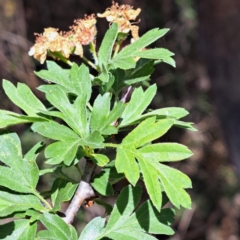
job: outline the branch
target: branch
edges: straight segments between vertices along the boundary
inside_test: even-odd
[[[63,219],[67,224],[71,224],[73,222],[74,218],[78,211],[81,206],[86,199],[94,196],[95,195],[93,190],[89,182],[90,182],[93,172],[95,168],[95,164],[87,159],[86,160],[86,164],[84,172],[82,178],[73,198],[65,213],[65,217]]]

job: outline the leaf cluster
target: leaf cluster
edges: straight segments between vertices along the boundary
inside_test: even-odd
[[[1,162],[0,171],[0,218],[13,217],[17,220],[0,226],[0,239],[101,239],[105,238],[116,239],[156,239],[150,234],[174,234],[169,225],[173,222],[174,211],[170,209],[162,209],[169,199],[174,206],[191,208],[191,200],[185,189],[191,187],[191,180],[184,174],[164,163],[184,160],[193,154],[187,147],[177,143],[159,143],[158,139],[168,132],[173,126],[195,130],[191,124],[179,120],[189,113],[184,109],[175,107],[152,110],[148,108],[156,93],[158,87],[154,84],[144,88],[146,81],[150,81],[156,62],[162,62],[175,66],[172,53],[164,48],[146,49],[150,44],[167,34],[168,29],[153,29],[149,31],[133,43],[128,45],[118,52],[115,47],[119,40],[118,25],[114,22],[107,32],[98,51],[94,54],[97,74],[93,75],[85,64],[72,63],[70,68],[64,69],[52,61],[47,61],[47,69],[34,73],[45,81],[38,89],[45,94],[48,104],[48,108],[33,94],[29,87],[22,83],[18,83],[17,87],[7,80],[3,80],[3,89],[11,101],[22,110],[21,114],[0,109],[0,128],[6,128],[13,125],[30,123],[32,131],[50,140],[50,144],[38,143],[23,156],[19,137],[14,133],[3,132],[0,136],[0,158]],[[82,232],[79,238],[76,231],[71,225],[67,225],[59,215],[61,208],[61,203],[68,201],[73,197],[77,187],[77,183],[61,171],[67,167],[76,167],[79,171],[79,180],[84,169],[79,169],[79,162],[84,160],[91,161],[100,168],[100,172],[92,177],[91,185],[100,196],[114,196],[114,190],[113,185],[125,177],[131,185],[122,190],[113,209],[101,199],[95,201],[106,208],[106,214],[110,215],[109,219],[98,217],[91,221]],[[53,174],[55,179],[51,188],[48,192],[40,193],[37,188],[40,177],[45,174]],[[150,199],[138,206],[141,199],[141,188],[137,186],[140,181],[144,183]],[[50,166],[46,169],[39,169],[36,159],[38,154],[43,151],[45,155],[45,162]],[[125,137],[117,143],[115,136],[124,131]],[[37,227],[38,222],[42,223],[47,229],[37,232]],[[115,149],[115,157],[109,157],[108,150]],[[130,86],[131,94],[130,100],[126,102],[127,93]],[[97,97],[92,92],[93,88],[98,89]]]

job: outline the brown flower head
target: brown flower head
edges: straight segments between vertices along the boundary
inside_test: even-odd
[[[116,4],[113,0],[111,7],[106,9],[106,11],[102,14],[97,14],[97,16],[101,18],[105,18],[110,22],[114,22],[118,24],[119,28],[119,32],[126,33],[127,33],[131,31],[133,39],[138,39],[138,27],[132,25],[131,20],[135,20],[140,13],[141,11],[141,9],[139,8],[135,10],[134,10],[132,6],[123,4],[119,6],[117,2]]]
[[[79,42],[83,45],[87,45],[92,42],[95,38],[97,32],[95,24],[96,24],[96,19],[94,14],[93,14],[89,16],[86,15],[85,14],[84,19],[78,19],[74,21],[75,24],[71,27],[72,31],[73,32],[75,41]]]
[[[40,61],[40,63],[44,63],[46,59],[48,51],[53,52],[60,52],[65,58],[69,58],[71,53],[73,53],[82,57],[83,55],[83,49],[82,45],[86,45],[94,40],[97,32],[95,25],[96,21],[95,15],[85,16],[84,19],[79,19],[74,21],[74,25],[70,27],[71,30],[67,32],[60,32],[55,28],[45,28],[43,34],[35,34],[36,38],[35,45],[30,48],[29,55]]]

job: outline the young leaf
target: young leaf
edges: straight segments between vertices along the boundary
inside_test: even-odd
[[[97,240],[105,238],[116,239],[116,240],[125,239],[133,240],[144,239],[150,239],[152,240],[157,239],[147,233],[161,234],[165,234],[172,235],[173,232],[169,225],[173,220],[173,213],[171,209],[164,209],[161,213],[157,212],[149,201],[148,201],[143,204],[134,212],[139,201],[141,196],[141,188],[139,187],[132,188],[131,186],[126,186],[121,192],[113,209],[107,224],[105,228],[105,219],[98,217],[94,219],[89,223],[87,225],[80,235],[79,240],[87,239],[92,240]]]
[[[27,85],[20,83],[18,83],[17,88],[9,81],[5,80],[3,80],[3,87],[5,92],[9,98],[12,102],[23,110],[27,115],[32,116],[36,116],[38,117],[37,113],[41,110],[46,110],[45,106],[38,100]]]
[[[34,240],[35,238],[36,233],[37,229],[37,223],[29,224],[31,223],[27,220],[16,220],[14,221],[13,221],[3,225],[0,225],[0,239],[11,240],[16,240],[14,239],[23,240]]]
[[[102,65],[107,66],[111,57],[114,44],[116,40],[118,33],[118,25],[115,23],[114,22],[106,33],[104,37],[100,47],[99,50],[98,57],[99,65],[102,69]]]
[[[39,211],[44,211],[45,209],[41,203],[38,198],[32,195],[24,195],[14,194],[2,191],[0,191],[0,217],[8,216],[9,215],[15,212],[19,212],[28,210],[28,209],[32,208]]]
[[[42,215],[40,219],[43,224],[56,239],[67,240],[69,240],[69,236],[71,236],[71,232],[69,227],[59,216],[51,214],[46,212],[44,215]]]
[[[91,95],[91,81],[89,71],[89,69],[83,64],[79,67],[75,64],[74,63],[70,71],[68,70],[63,69],[53,61],[47,61],[47,66],[48,70],[42,70],[38,72],[35,72],[36,75],[42,79],[47,81],[49,84],[49,81],[57,84],[65,88],[66,93],[73,93],[78,96],[78,95],[85,94],[87,95],[87,101],[88,101]]]
[[[109,135],[117,133],[117,129],[116,127],[111,125],[112,123],[120,117],[124,109],[124,104],[120,101],[110,112],[110,102],[111,98],[110,93],[106,93],[102,96],[100,95],[95,99],[92,112],[90,124],[91,131],[93,131],[98,130],[101,134],[105,135]]]
[[[61,205],[59,205],[63,202],[69,201],[72,197],[77,187],[77,184],[72,184],[72,183],[67,181],[64,179],[57,178],[54,182],[51,190],[52,194],[51,193],[51,198],[53,206],[53,210],[55,211],[59,211],[61,209]]]
[[[134,90],[130,101],[124,111],[121,117],[122,120],[120,124],[120,127],[126,126],[131,123],[133,122],[140,117],[143,112],[151,102],[156,93],[157,88],[155,84],[150,87],[144,92],[143,93],[143,89],[140,87]]]
[[[165,35],[169,30],[170,29],[162,29],[160,30],[156,28],[151,30],[146,33],[141,37],[133,43],[129,45],[126,47],[116,55],[113,59],[113,64],[115,61],[119,61],[120,59],[124,59],[135,56],[135,54],[158,39]]]
[[[83,64],[79,67],[74,63],[70,71],[70,79],[72,83],[71,88],[71,92],[76,94],[78,96],[83,94],[86,95],[86,102],[88,102],[91,96],[92,90],[91,77],[90,79],[89,68],[85,65]]]
[[[51,82],[58,84],[68,89],[72,87],[69,85],[72,85],[69,77],[69,71],[67,71],[61,68],[58,64],[53,61],[46,61],[48,70],[42,70],[38,72],[35,72],[36,75],[42,79],[47,81],[48,83]]]
[[[34,193],[38,181],[39,171],[38,167],[34,159],[28,160],[22,158],[22,152],[19,137],[14,133],[0,135],[0,147],[1,145],[0,153],[0,157],[1,161],[9,167],[4,166],[0,166],[0,177],[2,180],[0,184],[1,185],[18,192],[27,193]]]

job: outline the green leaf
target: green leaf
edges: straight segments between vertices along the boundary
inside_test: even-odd
[[[166,117],[170,118],[174,118],[179,119],[184,117],[190,113],[183,108],[175,107],[169,107],[167,108],[163,108],[155,110],[152,111],[142,115],[141,118],[149,117],[152,116],[156,116],[162,118]]]
[[[109,161],[109,159],[106,155],[100,154],[91,154],[90,158],[99,166],[102,167],[106,165]]]
[[[115,59],[115,57],[112,63],[113,67],[115,68],[126,69],[124,70],[135,68],[136,64],[136,62],[133,57],[125,57],[127,58],[123,58]]]
[[[8,166],[0,166],[0,177],[2,180],[0,184],[1,185],[18,192],[27,193],[34,193],[36,186],[38,182],[39,170],[37,165],[34,159],[29,160],[22,158],[22,152],[19,137],[14,133],[0,135],[0,147],[1,145],[0,154],[0,160]]]
[[[140,175],[139,167],[135,159],[135,157],[131,150],[125,149],[124,150],[121,146],[117,148],[116,165],[117,171],[120,173],[124,173],[125,176],[130,183],[131,183],[134,187],[139,179]]]
[[[63,162],[68,166],[71,164],[75,157],[76,156],[79,145],[79,139],[75,140],[69,139],[71,140],[61,141],[55,142],[49,145],[45,150],[45,155],[48,159],[46,162],[46,163],[51,164],[59,164],[62,162]]]
[[[104,148],[104,139],[101,135],[99,131],[94,131],[90,136],[82,141],[83,142],[82,145],[84,146],[88,146],[92,148]]]
[[[131,85],[135,83],[141,82],[149,79],[154,70],[154,62],[153,60],[145,59],[141,59],[137,61],[137,63],[136,68],[135,68],[131,70],[127,71],[123,81],[127,85]]]
[[[162,192],[163,190],[159,182],[159,178],[158,174],[153,167],[153,166],[148,163],[149,160],[147,159],[143,159],[140,157],[138,157],[138,160],[140,168],[142,172],[143,180],[146,187],[148,193],[153,204],[156,208],[159,211],[162,205]]]
[[[42,70],[38,72],[35,72],[36,75],[42,79],[45,80],[49,83],[53,82],[54,83],[58,84],[66,88],[67,89],[71,88],[71,82],[69,76],[69,71],[67,71],[61,68],[58,64],[53,61],[46,61],[47,66],[48,70]]]
[[[177,121],[176,120],[174,125],[181,128],[187,129],[193,131],[199,131],[191,125],[195,124],[191,122],[189,122]]]
[[[126,226],[127,224],[129,228],[138,228],[152,234],[159,234],[172,235],[174,232],[170,226],[169,228],[169,224],[174,222],[174,211],[171,209],[162,209],[161,212],[158,212],[149,200],[142,204],[136,212],[132,214],[130,218],[126,221]]]
[[[0,128],[7,128],[5,127],[21,124],[35,122],[41,121],[45,121],[46,120],[40,117],[30,117],[25,115],[17,114],[13,112],[4,110],[0,110]]]
[[[131,146],[135,148],[137,148],[156,139],[157,139],[162,136],[171,128],[174,123],[175,122],[171,119],[163,119],[156,122],[155,121],[155,117],[152,117],[147,119],[140,124],[122,140],[122,145],[127,146]]]
[[[57,178],[54,182],[51,190],[52,194],[51,193],[51,198],[53,206],[53,210],[55,211],[59,211],[61,209],[61,205],[59,205],[63,202],[69,201],[72,197],[77,187],[77,184],[73,184],[64,179]]]
[[[120,59],[124,59],[135,56],[135,54],[158,39],[165,35],[169,30],[170,29],[162,29],[160,30],[156,28],[151,30],[146,33],[141,37],[133,43],[129,45],[123,49],[113,58],[113,62],[114,62]]]
[[[148,59],[153,59],[162,60],[166,58],[168,58],[174,55],[175,54],[166,49],[162,48],[155,48],[157,49],[152,49],[141,51],[135,53],[135,56]]]
[[[93,131],[98,130],[101,134],[106,135],[116,134],[117,132],[117,128],[111,124],[118,119],[121,115],[124,109],[124,104],[120,101],[110,112],[110,102],[111,98],[110,93],[105,93],[103,96],[99,95],[98,96],[95,100],[93,106],[93,107],[90,124],[91,131]]]
[[[48,70],[42,70],[38,72],[35,72],[36,75],[42,79],[47,81],[48,83],[51,82],[58,84],[63,87],[67,93],[73,93],[78,96],[82,94],[86,94],[87,96],[86,100],[88,101],[91,95],[91,81],[89,71],[89,69],[83,64],[79,67],[75,64],[74,63],[70,71],[68,70],[63,69],[53,61],[46,61]]]
[[[81,234],[78,240],[96,240],[101,238],[96,238],[101,235],[104,230],[105,221],[106,220],[100,217],[96,217],[90,222],[89,222],[81,233]]]
[[[112,88],[113,89],[116,96],[118,96],[119,93],[125,85],[124,81],[123,80],[125,75],[125,71],[121,69],[113,69],[111,70],[111,74],[112,74],[114,78],[114,82]]]
[[[79,136],[69,128],[63,125],[53,121],[47,121],[49,122],[38,123],[34,123],[32,126],[32,130],[35,132],[37,132],[45,137],[56,140],[67,140],[71,139],[74,140],[79,139]]]
[[[92,187],[99,193],[104,196],[113,196],[114,192],[114,191],[111,184],[109,182],[109,172],[103,171],[100,172],[100,173],[96,175],[91,183]]]
[[[142,239],[150,239],[152,240],[157,239],[147,233],[161,234],[165,234],[172,235],[173,232],[169,225],[173,220],[173,213],[171,209],[165,209],[159,213],[152,205],[149,201],[148,201],[143,204],[135,211],[141,197],[141,187],[138,186],[134,188],[127,186],[121,192],[113,209],[107,224],[105,228],[105,219],[98,217],[94,219],[89,223],[87,225],[80,235],[79,240],[87,239],[92,240],[96,240],[103,239],[107,238],[120,240],[123,239],[135,240]]]
[[[41,211],[45,210],[45,209],[41,203],[38,198],[32,195],[24,195],[14,194],[2,191],[0,191],[0,217],[8,216],[9,215],[15,212],[25,211],[31,208]]]
[[[191,204],[190,198],[184,189],[191,187],[191,182],[187,176],[176,170],[158,163],[158,162],[171,161],[177,161],[189,157],[192,153],[183,145],[171,143],[157,144],[143,146],[160,137],[167,132],[174,123],[174,120],[170,119],[163,119],[155,122],[155,117],[146,119],[124,138],[122,142],[117,148],[117,154],[115,164],[118,172],[123,172],[131,184],[135,185],[139,178],[139,168],[141,172],[149,195],[154,206],[159,210],[162,204],[162,190],[164,190],[172,203],[177,207],[181,205],[187,208],[189,208]],[[159,181],[161,182],[163,189],[161,187]]]
[[[99,50],[98,55],[99,65],[102,69],[102,65],[103,65],[107,66],[111,57],[114,44],[116,40],[118,33],[118,25],[115,23],[113,23],[106,33],[104,37],[100,47]]]
[[[109,75],[108,70],[103,64],[102,68],[102,72],[95,78],[94,77],[95,82],[96,80],[99,81],[106,83],[109,81]]]
[[[35,161],[39,153],[43,150],[44,146],[45,146],[43,142],[40,142],[38,143],[31,148],[33,149],[31,149],[25,154],[24,159],[26,159],[28,162]]]
[[[120,122],[120,127],[126,126],[131,123],[133,122],[140,117],[143,112],[151,102],[156,93],[157,88],[155,84],[150,87],[144,92],[143,93],[143,89],[140,87],[134,90],[130,101],[124,111],[121,117],[122,119],[121,124]]]
[[[17,88],[9,81],[5,80],[3,80],[3,88],[6,94],[13,103],[19,107],[30,116],[36,116],[38,117],[37,113],[41,110],[46,110],[45,106],[38,100],[27,85],[20,83],[18,83]]]
[[[160,143],[158,144],[154,144],[146,146],[140,149],[139,150],[139,151],[144,158],[149,159],[153,158],[160,162],[170,162],[179,161],[190,157],[191,155],[192,157],[192,152],[185,146],[180,144],[174,143]]]
[[[25,214],[26,216],[31,217],[29,221],[32,223],[39,220],[42,214],[41,212],[31,209],[28,209]]]
[[[181,205],[186,208],[191,208],[191,200],[189,196],[185,190],[183,189],[187,188],[191,188],[192,187],[191,182],[191,180],[184,174],[177,170],[162,164],[157,163],[157,161],[148,161],[148,167],[151,166],[153,171],[151,172],[156,172],[169,199],[172,203],[174,205],[178,208],[180,208],[180,204]],[[146,161],[146,159],[141,158],[137,159],[141,162]]]
[[[166,58],[162,59],[162,61],[170,65],[175,68],[176,67],[176,63],[174,59],[171,57],[164,57]]]
[[[70,78],[72,83],[71,88],[71,92],[75,93],[77,96],[82,95],[84,94],[86,97],[86,102],[88,102],[91,96],[92,91],[92,87],[91,80],[89,72],[89,68],[82,64],[79,68],[76,63],[74,63],[70,71]]]
[[[30,224],[28,220],[17,220],[13,221],[3,225],[0,225],[0,239],[11,240],[16,240],[14,239],[21,240],[34,240],[35,238],[36,233],[37,229],[37,225],[36,223],[32,224]]]
[[[87,101],[86,103],[87,98],[85,93],[78,96],[74,103],[75,104],[71,104],[65,92],[64,88],[58,85],[44,85],[38,88],[40,89],[40,90],[46,93],[46,97],[49,102],[53,104],[56,108],[60,110],[63,115],[61,116],[64,121],[78,134],[83,137],[87,137],[89,133],[88,127],[87,124],[87,112],[86,107]]]
[[[55,236],[54,232],[51,232],[47,230],[41,230],[43,231],[39,231],[37,236],[37,240],[59,240],[59,238]]]
[[[103,168],[99,174],[95,175],[91,183],[91,184],[95,190],[104,196],[111,196],[115,193],[114,192],[112,185],[113,184],[124,177],[124,175],[122,174],[117,173],[115,166],[115,161],[111,161]],[[113,179],[112,181],[110,180]]]
[[[69,240],[69,236],[71,236],[71,232],[69,227],[59,216],[51,214],[46,212],[44,215],[42,215],[41,219],[40,219],[43,224],[51,233],[56,239],[67,240]]]

